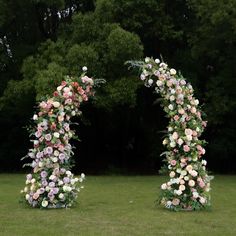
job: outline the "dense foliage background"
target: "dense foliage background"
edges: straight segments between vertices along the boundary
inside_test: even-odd
[[[162,136],[168,122],[157,101],[158,97],[139,82],[137,71],[130,72],[124,62],[131,59],[140,59],[146,56],[162,57],[171,66],[179,70],[193,85],[196,95],[203,104],[209,122],[204,138],[208,141],[207,152],[208,168],[214,172],[229,173],[236,172],[235,148],[236,86],[235,82],[236,70],[236,2],[232,0],[225,1],[205,0],[99,0],[95,1],[91,0],[0,0],[0,145],[0,171],[20,171],[22,165],[20,158],[25,155],[30,144],[27,130],[22,128],[28,125],[36,104],[43,96],[53,91],[65,74],[73,75],[80,72],[82,66],[88,66],[90,76],[107,79],[106,85],[98,89],[95,99],[83,107],[84,115],[78,128],[78,134],[82,141],[74,143],[76,147],[76,171],[90,173],[156,173],[161,166],[162,159],[159,155],[163,151]]]

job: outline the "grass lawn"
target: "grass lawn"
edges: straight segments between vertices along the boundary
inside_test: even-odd
[[[0,235],[3,236],[32,236],[37,235],[58,236],[62,235],[109,236],[115,235],[126,236],[141,235],[139,236],[164,235],[200,235],[207,236],[212,235],[217,236],[236,235],[236,176],[216,176],[212,183],[212,209],[208,211],[194,212],[171,212],[161,207],[155,207],[154,201],[157,197],[160,184],[164,181],[165,177],[155,176],[101,176],[97,177],[93,176],[88,176],[85,184],[85,188],[81,193],[79,197],[79,204],[75,207],[71,209],[54,209],[48,210],[32,209],[18,203],[19,190],[24,186],[24,175],[0,174]]]

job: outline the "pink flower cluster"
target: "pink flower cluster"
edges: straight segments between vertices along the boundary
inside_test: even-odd
[[[160,202],[168,208],[175,209],[200,209],[210,205],[209,199],[210,183],[211,177],[207,175],[206,166],[206,161],[201,159],[205,152],[204,145],[206,141],[198,139],[206,126],[207,122],[202,120],[202,112],[199,106],[199,100],[194,97],[192,85],[186,82],[182,75],[178,74],[175,69],[170,69],[166,63],[162,62],[158,59],[146,58],[143,64],[140,79],[149,87],[154,87],[156,92],[160,94],[163,98],[162,105],[170,120],[168,127],[168,133],[163,142],[167,149],[166,156],[168,163],[169,174],[170,180],[161,186],[162,191]]]
[[[89,96],[93,95],[92,86],[93,88],[93,80],[83,74],[77,83],[72,77],[67,76],[65,80],[61,84],[53,94],[53,97],[48,99],[47,101],[42,101],[39,105],[39,112],[32,117],[35,123],[33,134],[35,138],[33,141],[33,148],[29,150],[28,155],[26,155],[32,159],[31,167],[33,168],[32,173],[27,175],[26,180],[26,185],[22,192],[27,203],[33,207],[48,208],[55,208],[70,207],[76,198],[78,193],[82,187],[78,185],[83,182],[85,175],[83,174],[78,178],[74,177],[70,170],[71,166],[71,157],[73,154],[72,147],[69,142],[70,139],[76,137],[74,131],[70,129],[70,120],[72,116],[80,115],[82,113],[79,109],[81,103],[88,100]]]

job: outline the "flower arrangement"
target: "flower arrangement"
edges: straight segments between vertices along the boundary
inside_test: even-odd
[[[166,136],[163,141],[163,144],[168,150],[162,154],[165,154],[169,172],[169,181],[161,185],[161,192],[160,203],[170,209],[175,210],[196,210],[208,207],[210,204],[210,181],[212,177],[208,176],[206,169],[206,160],[201,158],[205,153],[204,145],[207,143],[199,138],[207,124],[202,118],[202,112],[199,105],[199,100],[194,97],[194,91],[190,83],[187,83],[181,74],[177,73],[175,69],[169,68],[167,64],[157,59],[147,57],[144,62],[140,62],[136,63],[142,70],[140,77],[147,87],[154,87],[156,92],[162,96],[161,103],[169,119],[168,131]]]
[[[77,79],[72,77],[66,76],[65,79],[53,94],[53,97],[39,103],[39,111],[33,116],[34,124],[30,134],[34,137],[33,141],[33,147],[26,156],[32,159],[32,163],[28,164],[33,168],[32,172],[26,176],[26,187],[21,191],[24,196],[25,201],[32,207],[47,208],[62,208],[72,206],[81,188],[84,188],[81,184],[85,178],[84,173],[78,178],[74,177],[70,170],[71,166],[71,157],[73,154],[72,147],[68,141],[72,138],[76,138],[74,131],[70,129],[71,117],[82,114],[79,109],[82,102],[87,101],[89,97],[94,95],[93,89],[94,81],[86,75],[87,68],[83,67],[84,73]]]

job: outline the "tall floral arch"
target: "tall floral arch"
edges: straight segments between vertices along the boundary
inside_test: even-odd
[[[65,79],[53,94],[53,96],[39,103],[39,110],[33,117],[34,123],[31,134],[33,137],[33,148],[29,150],[29,151],[26,157],[32,158],[32,163],[28,164],[32,167],[32,172],[26,176],[26,185],[22,191],[26,203],[33,207],[46,208],[59,208],[70,207],[76,199],[81,188],[83,188],[81,184],[86,176],[83,174],[78,178],[71,173],[71,157],[73,153],[72,147],[69,142],[71,138],[76,138],[74,131],[70,129],[71,121],[71,117],[81,115],[80,106],[81,103],[87,101],[90,96],[93,96],[93,90],[94,80],[85,75],[87,68],[83,67],[84,73],[78,78],[66,76]]]
[[[188,210],[198,210],[210,206],[210,181],[212,177],[208,176],[206,169],[206,160],[201,158],[205,153],[204,145],[207,143],[199,139],[208,122],[202,120],[202,112],[199,104],[199,100],[194,97],[192,85],[186,82],[185,78],[173,68],[169,68],[167,64],[157,59],[147,57],[144,62],[128,62],[132,65],[141,68],[141,73],[140,78],[147,87],[154,87],[156,93],[161,94],[161,104],[169,119],[168,131],[163,143],[167,150],[165,154],[168,167],[170,180],[161,185],[161,190],[160,203],[170,209],[177,210],[185,209]]]

